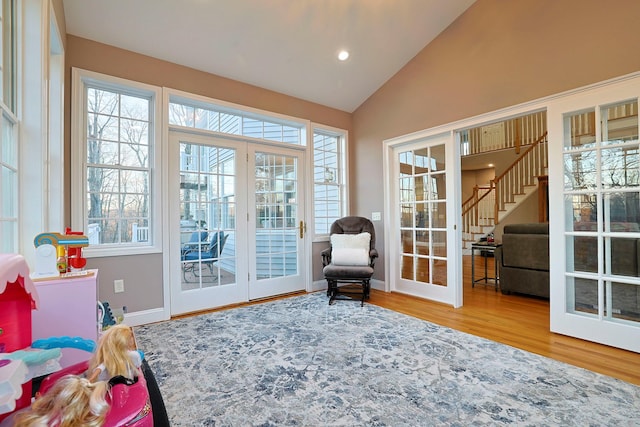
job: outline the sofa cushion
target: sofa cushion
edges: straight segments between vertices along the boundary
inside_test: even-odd
[[[540,234],[549,235],[549,223],[524,223],[522,224],[509,224],[504,226],[503,234]]]
[[[502,239],[502,264],[507,267],[513,267],[549,271],[549,256],[548,235],[542,234],[510,234],[504,233]]]

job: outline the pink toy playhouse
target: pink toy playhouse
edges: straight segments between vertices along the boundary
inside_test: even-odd
[[[32,340],[32,310],[38,307],[38,296],[34,285],[29,276],[29,270],[23,256],[15,254],[0,254],[0,353],[10,353],[22,349],[30,347]],[[22,384],[22,393],[17,392],[16,409],[28,406],[31,401],[31,380]],[[0,420],[6,415],[0,414]]]

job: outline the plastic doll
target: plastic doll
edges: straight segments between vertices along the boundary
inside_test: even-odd
[[[142,363],[142,358],[140,353],[136,349],[136,345],[134,335],[131,327],[123,324],[119,324],[111,327],[105,331],[99,340],[97,348],[90,360],[87,376],[91,382],[97,381],[106,381],[115,376],[122,376],[131,379],[135,379],[138,375],[138,369]]]
[[[61,427],[88,426],[86,427],[102,426],[109,409],[109,405],[106,400],[106,396],[109,385],[105,382],[92,383],[84,377],[73,375],[68,375],[61,378],[44,394],[36,399],[30,408],[16,414],[14,420],[14,427],[45,427],[50,426]]]

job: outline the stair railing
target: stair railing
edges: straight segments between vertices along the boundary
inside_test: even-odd
[[[546,174],[546,170],[548,165],[547,152],[547,131],[543,135],[532,144],[501,174],[494,179],[495,191],[495,197],[494,214],[495,224],[499,224],[499,212],[505,210],[506,203],[514,203],[516,195],[524,195],[524,186],[535,186],[537,177]]]
[[[545,175],[548,163],[547,154],[547,132],[546,132],[532,144],[501,174],[484,187],[475,186],[472,195],[463,202],[462,211],[462,229],[463,239],[472,240],[473,230],[485,226],[496,226],[499,222],[499,212],[505,209],[506,203],[514,203],[516,194],[524,194],[524,186],[535,185],[538,176]]]
[[[489,186],[474,186],[473,193],[463,204],[462,209],[463,222],[462,227],[463,239],[471,239],[474,229],[484,226],[493,225],[493,217],[495,202],[495,187],[492,180]]]

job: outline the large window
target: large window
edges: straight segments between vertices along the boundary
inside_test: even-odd
[[[14,2],[9,0],[2,0],[0,7],[0,107],[0,202],[0,251],[9,253],[18,251],[18,160],[17,123],[15,108],[16,68],[15,53],[16,49],[15,30],[15,19]]]
[[[337,219],[343,217],[346,213],[345,193],[346,189],[345,182],[345,154],[346,134],[342,131],[323,129],[316,127],[313,132],[314,196],[314,230],[316,236],[328,236],[331,224]]]
[[[102,76],[91,75],[84,71],[74,70],[77,95],[77,105],[83,105],[75,127],[79,132],[74,144],[77,160],[72,165],[83,165],[72,172],[75,181],[87,184],[81,189],[82,199],[73,203],[74,207],[82,206],[81,224],[74,218],[74,224],[78,224],[88,237],[92,248],[115,249],[149,247],[154,245],[159,222],[155,216],[160,210],[153,208],[157,182],[154,178],[159,154],[155,142],[160,135],[156,128],[159,93],[155,88]]]

